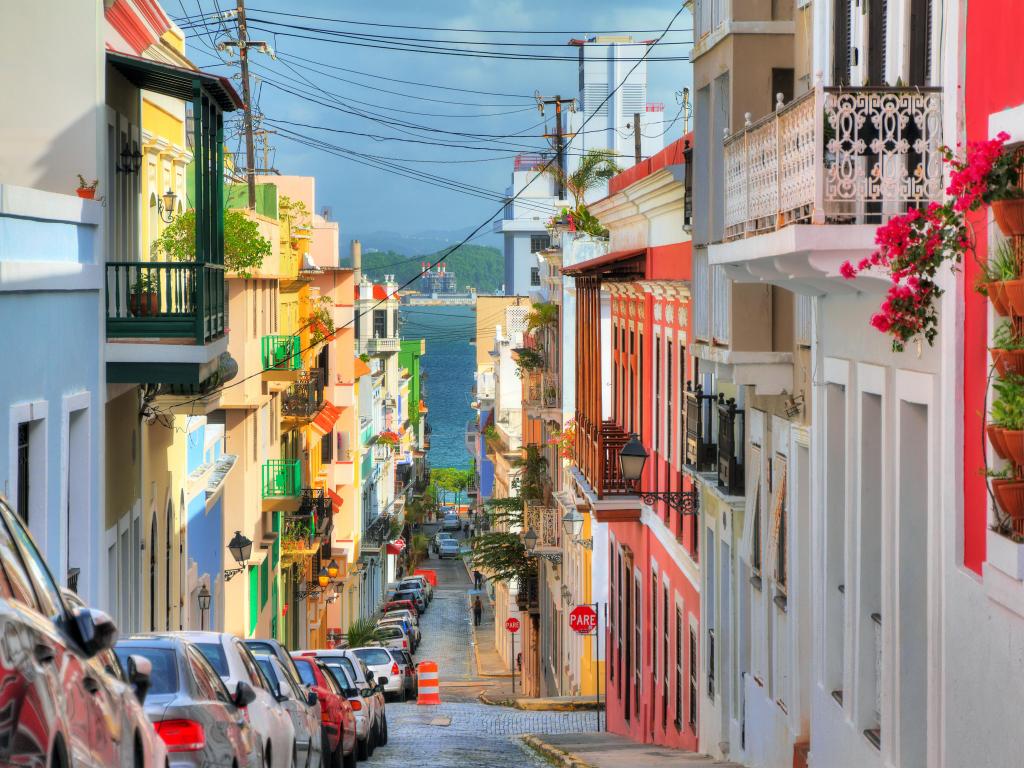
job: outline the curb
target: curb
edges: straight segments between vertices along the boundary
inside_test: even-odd
[[[524,698],[516,700],[513,706],[524,711],[550,711],[563,712],[604,710],[604,706],[598,706],[595,701],[588,700],[557,702],[553,702],[549,699],[539,699]]]
[[[520,738],[525,745],[549,761],[563,768],[593,768],[593,766],[572,753],[564,751],[546,743],[538,737],[533,735],[525,735]]]

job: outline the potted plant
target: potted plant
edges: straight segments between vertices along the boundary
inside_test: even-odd
[[[993,360],[993,364],[1000,376],[1016,375],[1024,375],[1024,338],[1018,337],[1015,332],[1012,323],[1008,321],[1003,321],[994,333],[990,351]]]
[[[94,179],[91,183],[87,182],[85,178],[80,174],[77,174],[78,186],[76,193],[80,198],[87,199],[95,199],[95,195],[98,184],[98,179]]]
[[[1024,480],[1009,478],[997,478],[991,480],[992,491],[999,509],[1014,522],[1024,520]],[[1008,527],[1017,528],[1020,523]]]
[[[987,180],[987,190],[981,198],[986,202],[990,202],[995,220],[1003,234],[1009,237],[1024,235],[1024,190],[1021,186],[1021,175],[1024,170],[1024,154],[1015,148],[1007,149],[1000,147],[999,153],[992,158]]]
[[[998,454],[1000,444],[1003,449],[1003,455],[1019,467],[1024,466],[1024,376],[1013,374],[997,379],[993,385],[996,395],[991,405],[990,426],[988,433]]]
[[[159,304],[158,281],[156,277],[151,271],[140,269],[129,296],[129,307],[132,315],[137,317],[154,316],[159,314]]]

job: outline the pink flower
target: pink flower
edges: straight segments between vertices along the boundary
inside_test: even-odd
[[[853,279],[856,275],[856,270],[849,261],[845,261],[840,267],[839,271],[841,276],[846,280]]]
[[[870,322],[873,327],[884,333],[889,331],[892,326],[892,321],[886,316],[881,314],[877,314],[872,317]]]

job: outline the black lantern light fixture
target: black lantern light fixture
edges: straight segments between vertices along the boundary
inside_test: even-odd
[[[205,630],[205,620],[206,612],[209,610],[211,601],[211,594],[205,583],[200,588],[197,596],[197,600],[201,613],[201,630]]]
[[[138,149],[133,149],[129,143],[125,142],[119,155],[119,162],[116,166],[116,170],[121,173],[130,174],[138,174],[141,167],[142,155]]]
[[[319,572],[316,581],[307,582],[304,588],[297,589],[296,593],[297,599],[316,598],[324,594],[330,584],[330,579],[327,567],[322,567]]]
[[[228,548],[239,567],[232,569],[224,570],[224,580],[229,581],[236,575],[244,571],[248,561],[251,557],[252,545],[252,541],[236,530],[234,535],[228,544]]]
[[[338,577],[340,570],[339,566],[336,560],[332,559],[327,567],[327,572],[328,576],[332,579],[336,579]]]
[[[176,194],[172,189],[168,188],[161,197],[157,199],[157,206],[158,212],[162,220],[166,223],[171,223],[174,217],[177,198]]]
[[[593,538],[583,539],[582,534],[584,523],[584,518],[577,508],[572,508],[562,518],[563,528],[567,537],[571,538],[574,544],[580,545],[586,549],[593,550]]]
[[[632,433],[629,440],[620,451],[619,456],[620,471],[627,484],[635,490],[645,504],[652,505],[657,501],[663,501],[682,515],[695,515],[699,513],[699,499],[696,487],[689,491],[673,491],[643,490],[638,487],[648,455],[646,450],[636,433]]]
[[[326,588],[330,581],[328,570],[326,567],[322,567],[318,575],[318,583],[321,588]]]
[[[527,551],[532,552],[536,549],[538,537],[534,530],[529,529],[524,536],[523,542]]]

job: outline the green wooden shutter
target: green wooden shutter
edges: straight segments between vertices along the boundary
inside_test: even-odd
[[[253,566],[248,569],[249,585],[249,634],[254,633],[258,622],[259,612],[259,571],[257,567]]]
[[[273,531],[279,534],[275,539],[271,548],[271,567],[276,570],[278,566],[280,555],[280,535],[282,519],[282,513],[279,511],[273,513]]]
[[[270,570],[268,561],[264,560],[260,567],[260,605],[261,609],[266,606],[269,594],[269,574]]]

